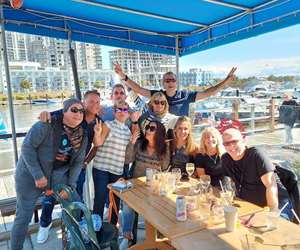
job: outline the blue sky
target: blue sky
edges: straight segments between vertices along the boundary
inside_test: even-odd
[[[221,75],[225,75],[228,70],[233,66],[237,66],[239,70],[238,69],[237,75],[243,76],[277,74],[296,74],[300,75],[300,25],[297,25],[262,35],[219,47],[180,58],[180,70],[186,71],[190,68],[195,68],[195,67],[213,71],[217,74]],[[104,67],[108,68],[108,51],[113,48],[103,46]]]

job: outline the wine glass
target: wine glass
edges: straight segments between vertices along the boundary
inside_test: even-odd
[[[209,175],[201,175],[200,178],[200,180],[199,180],[201,183],[205,191],[207,191],[208,187],[209,188],[211,181],[211,179]]]
[[[186,163],[186,170],[189,176],[190,178],[194,172],[195,168],[194,163]]]

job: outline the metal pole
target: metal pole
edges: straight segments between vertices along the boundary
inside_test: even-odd
[[[77,67],[75,57],[75,51],[72,47],[71,42],[71,33],[70,31],[68,35],[69,41],[69,48],[70,60],[72,68],[74,83],[76,95],[77,98],[81,100],[81,94],[79,82]]]
[[[3,58],[5,69],[7,86],[9,110],[10,114],[10,118],[12,133],[12,137],[14,154],[14,158],[15,164],[17,164],[18,158],[17,144],[16,135],[15,123],[14,114],[13,104],[12,91],[10,77],[9,67],[7,49],[6,43],[5,32],[4,19],[3,6],[2,2],[0,3],[1,31],[2,44],[3,52]]]
[[[179,39],[177,35],[176,38],[176,76],[179,81],[180,81],[179,76]],[[179,83],[177,82],[178,89],[180,87]]]

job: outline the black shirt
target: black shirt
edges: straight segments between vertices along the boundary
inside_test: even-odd
[[[171,152],[171,169],[174,168],[180,168],[181,170],[181,174],[183,174],[187,175],[186,167],[186,163],[194,163],[194,159],[193,155],[188,155],[185,151],[185,147],[181,147],[180,149],[177,149],[173,152]]]
[[[223,179],[224,175],[223,169],[221,164],[221,160],[219,156],[218,155],[210,156],[206,155],[208,154],[197,154],[195,157],[195,167],[198,168],[202,168],[205,170],[205,174],[209,175],[211,178],[211,185],[219,187],[220,186],[219,181]]]
[[[56,155],[56,159],[54,163],[54,169],[64,166],[68,164],[69,164],[72,152],[73,151],[71,143],[67,135],[63,129],[62,132],[62,133],[59,146],[58,151]]]
[[[263,175],[269,172],[273,172],[275,168],[269,158],[261,151],[253,147],[246,149],[245,154],[241,160],[236,161],[231,158],[231,156],[227,153],[222,156],[222,166],[224,170],[225,175],[233,179],[235,183],[238,193],[237,195],[242,199],[260,206],[267,206],[266,193],[266,189],[261,179]]]

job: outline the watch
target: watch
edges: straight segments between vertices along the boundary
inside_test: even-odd
[[[132,124],[138,124],[138,121],[132,121]]]

